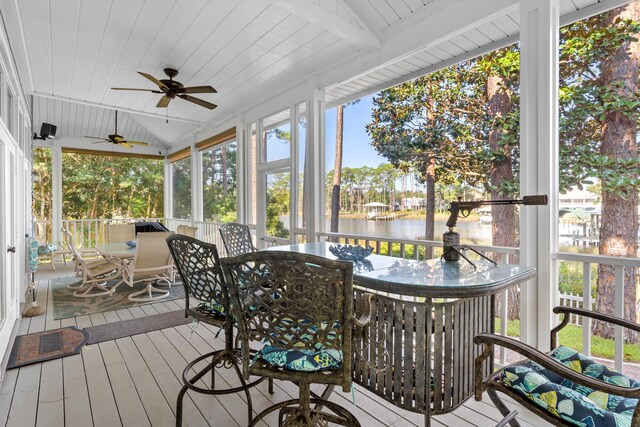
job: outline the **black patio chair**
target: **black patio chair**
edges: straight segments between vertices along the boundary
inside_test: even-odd
[[[555,307],[552,312],[564,315],[561,323],[551,331],[551,352],[546,354],[526,344],[508,337],[483,332],[474,338],[474,343],[484,345],[483,353],[475,360],[475,398],[480,401],[485,390],[504,418],[497,426],[509,425],[519,427],[515,411],[511,412],[499,397],[497,391],[506,394],[545,420],[557,426],[628,427],[640,427],[640,383],[567,347],[557,345],[557,333],[567,325],[572,314],[599,320],[640,332],[640,325],[620,318],[578,308]],[[527,358],[497,371],[485,379],[482,370],[484,359],[493,357],[495,344],[510,349]]]
[[[220,227],[220,234],[226,250],[227,256],[232,257],[248,253],[257,251],[257,249],[254,245],[252,239],[249,227],[245,224],[233,223],[227,223]]]
[[[240,350],[233,347],[233,320],[229,315],[229,293],[220,268],[218,252],[215,245],[200,241],[192,237],[176,234],[166,239],[172,256],[181,277],[185,292],[185,317],[191,317],[199,321],[224,329],[224,348],[200,356],[187,365],[182,374],[183,385],[177,397],[176,425],[180,426],[182,422],[182,402],[185,393],[189,390],[212,395],[234,393],[244,391],[248,406],[248,423],[252,418],[252,401],[249,389],[266,379],[262,377],[248,383],[249,378],[243,376],[239,366]],[[240,386],[223,389],[216,388],[215,379],[215,368],[233,369],[239,378]],[[211,362],[193,376],[189,376],[196,364],[211,357]],[[196,383],[210,373],[210,385],[204,388]]]
[[[231,258],[223,258],[221,262],[232,298],[231,310],[238,323],[239,337],[241,342],[243,371],[245,378],[254,375],[295,382],[299,387],[299,398],[274,404],[257,415],[249,425],[253,426],[273,411],[279,410],[279,425],[325,425],[329,423],[359,427],[357,419],[345,408],[322,398],[311,398],[310,384],[315,383],[341,386],[346,393],[351,389],[353,304],[352,273],[353,265],[349,262],[331,260],[307,254],[278,251],[262,251]],[[255,355],[250,352],[250,341],[262,343],[262,347]]]

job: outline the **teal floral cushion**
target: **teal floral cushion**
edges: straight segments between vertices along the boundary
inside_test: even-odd
[[[578,426],[599,427],[621,427],[629,425],[638,400],[612,395],[586,387],[578,385],[566,379],[534,362],[528,362],[524,364],[505,368],[501,377],[504,384],[556,416]],[[609,383],[627,387],[638,387],[639,383],[610,368],[596,362],[568,347],[560,346],[549,355],[573,370]]]
[[[224,304],[221,302],[223,298],[222,294],[218,292],[209,302],[204,302],[199,304],[196,308],[196,310],[206,315],[216,317],[226,317],[226,312]]]
[[[265,345],[262,349],[258,351],[254,357],[254,361],[262,360],[272,366],[289,370],[309,372],[336,369],[340,368],[342,361],[342,352],[336,349],[328,349],[322,348],[317,350],[305,349],[287,349],[275,346]]]

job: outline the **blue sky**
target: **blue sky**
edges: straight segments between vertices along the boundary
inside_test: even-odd
[[[373,95],[362,98],[356,105],[348,105],[344,110],[344,117],[343,122],[344,126],[343,147],[343,166],[348,167],[375,166],[388,161],[383,157],[378,155],[374,148],[369,144],[370,139],[365,130],[365,125],[371,121],[372,99]],[[327,171],[333,169],[335,158],[336,120],[336,107],[326,111],[326,167]]]

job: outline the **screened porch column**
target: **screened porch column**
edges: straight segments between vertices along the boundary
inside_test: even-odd
[[[202,222],[204,214],[203,211],[203,193],[202,170],[202,157],[200,151],[196,146],[195,141],[191,145],[191,220],[194,222]]]
[[[545,194],[549,195],[549,205],[545,207],[530,207],[521,209],[520,238],[521,264],[537,268],[537,278],[523,285],[521,289],[521,340],[544,351],[549,349],[549,332],[552,326],[553,315],[551,310],[557,300],[557,272],[556,263],[551,257],[557,250],[558,140],[558,68],[559,0],[520,0],[521,93],[520,140],[521,151],[520,186],[522,195]]]
[[[164,165],[164,218],[173,218],[173,177],[171,163],[169,159],[165,156]]]
[[[63,195],[62,186],[63,177],[62,166],[62,147],[53,145],[51,149],[52,157],[52,199],[51,210],[52,214],[51,223],[51,229],[52,233],[51,238],[51,242],[60,242],[62,237],[60,232],[62,225],[62,199]]]
[[[317,240],[316,233],[325,230],[325,193],[324,189],[325,177],[325,113],[326,107],[324,90],[313,89],[310,101],[307,128],[307,140],[305,158],[306,163],[304,185],[305,189],[311,189],[304,192],[305,214],[305,220],[307,232],[307,242],[313,242]]]

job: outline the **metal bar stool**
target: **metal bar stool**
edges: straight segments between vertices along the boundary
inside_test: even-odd
[[[187,365],[182,374],[183,386],[177,396],[176,426],[182,425],[182,404],[185,393],[189,390],[210,395],[228,394],[244,391],[248,405],[248,422],[252,421],[252,401],[249,389],[266,379],[259,378],[249,382],[249,378],[243,376],[239,364],[241,357],[240,350],[233,347],[233,318],[229,316],[229,293],[220,268],[218,252],[215,245],[206,243],[189,236],[175,234],[166,239],[176,266],[180,274],[185,291],[185,316],[216,326],[224,330],[225,338],[224,348],[200,356]],[[234,369],[241,385],[223,389],[216,388],[215,377],[216,368]],[[191,372],[197,364],[211,357],[211,362],[190,378]],[[196,383],[210,373],[210,387],[202,387]],[[273,393],[270,383],[269,392]]]
[[[307,254],[278,251],[264,251],[251,253],[232,258],[223,258],[221,262],[232,298],[231,308],[233,315],[238,321],[239,337],[241,342],[243,371],[245,378],[254,375],[295,382],[299,388],[299,398],[274,404],[257,415],[249,425],[253,426],[270,413],[279,410],[279,426],[323,426],[329,423],[351,426],[361,426],[356,418],[345,408],[325,399],[311,397],[310,388],[311,383],[341,386],[346,393],[351,389],[353,303],[352,274],[353,266],[351,262],[336,261]],[[255,354],[250,350],[249,341],[262,342],[263,347]]]

